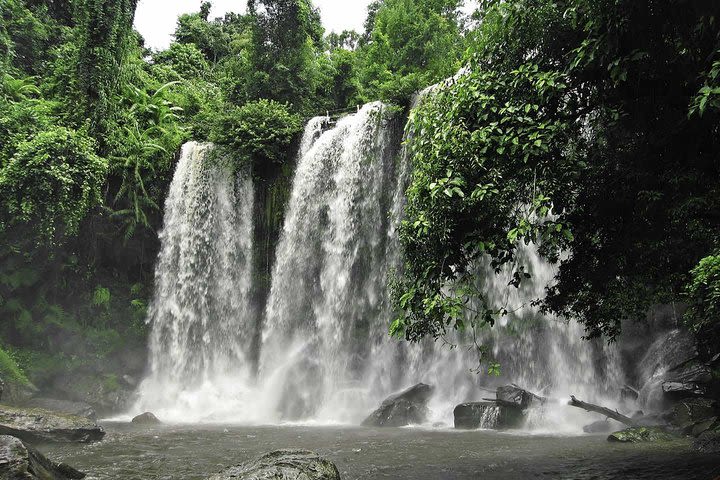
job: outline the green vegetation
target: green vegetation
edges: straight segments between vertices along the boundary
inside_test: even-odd
[[[15,360],[4,350],[0,347],[0,377],[3,381],[17,383],[23,385],[29,384],[29,381],[23,371],[18,366]]]
[[[653,303],[689,301],[688,323],[718,339],[718,267],[720,192],[720,11],[715,1],[545,0],[484,0],[471,20],[460,13],[458,0],[377,0],[370,5],[364,32],[325,32],[311,0],[251,0],[246,13],[209,19],[210,3],[178,19],[173,43],[164,51],[149,50],[132,27],[136,0],[4,0],[0,5],[0,336],[34,383],[49,381],[51,375],[102,363],[106,391],[118,388],[124,353],[144,350],[145,327],[164,201],[180,145],[189,139],[215,142],[240,166],[250,165],[255,178],[258,296],[266,289],[292,173],[292,162],[303,123],[314,115],[351,109],[364,101],[383,100],[404,108],[413,93],[449,78],[410,117],[414,171],[401,238],[405,256],[404,276],[394,285],[399,313],[390,330],[411,340],[443,335],[449,329],[481,328],[510,313],[513,306],[489,305],[474,276],[476,264],[489,258],[495,268],[511,268],[516,288],[532,274],[516,252],[520,242],[537,244],[545,257],[560,263],[557,278],[541,305],[547,311],[582,320],[590,337],[617,337],[621,320],[641,318]],[[4,373],[18,371],[0,350]]]
[[[717,107],[718,49],[720,11],[715,3],[677,0],[664,2],[519,0],[508,2],[485,2],[478,31],[473,32],[467,73],[442,88],[414,114],[412,147],[416,169],[409,192],[408,216],[401,233],[406,256],[407,279],[397,291],[397,301],[402,313],[393,325],[393,332],[413,340],[429,335],[438,337],[448,330],[491,324],[517,306],[489,306],[473,277],[473,267],[487,255],[495,268],[511,268],[515,288],[530,275],[516,253],[519,242],[534,242],[548,259],[560,262],[556,280],[542,304],[545,310],[582,321],[589,337],[620,335],[620,321],[643,319],[650,305],[684,300],[685,287],[697,304],[688,314],[700,326],[712,316],[712,260],[704,260],[691,276],[691,268],[718,247],[720,197],[718,161],[720,116]],[[465,307],[471,299],[479,299],[480,309],[470,312]]]

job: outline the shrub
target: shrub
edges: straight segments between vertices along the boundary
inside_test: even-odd
[[[269,164],[280,165],[289,157],[288,151],[294,137],[301,129],[301,119],[297,115],[290,113],[288,106],[272,100],[261,99],[232,109],[218,118],[210,138],[216,143],[229,148],[232,152],[250,160],[254,166],[261,169]]]
[[[53,127],[20,144],[14,156],[0,172],[0,198],[5,210],[2,220],[3,227],[19,222],[37,222],[40,236],[45,240],[51,240],[63,235],[76,234],[80,223],[90,210],[101,203],[101,189],[107,173],[107,162],[95,154],[93,140],[83,131],[75,131],[62,127]]]

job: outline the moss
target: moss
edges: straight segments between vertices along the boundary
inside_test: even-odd
[[[1,348],[0,349],[0,376],[7,382],[17,383],[23,385],[29,385],[30,383],[24,372],[20,368],[11,355]]]
[[[658,427],[635,427],[613,433],[608,437],[608,441],[612,442],[627,443],[634,443],[657,442],[673,440],[673,436],[663,429]]]
[[[120,384],[117,375],[113,374],[109,374],[111,375],[107,375],[103,381],[103,389],[107,392],[114,392],[120,389]]]

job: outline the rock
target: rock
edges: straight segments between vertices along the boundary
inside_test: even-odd
[[[2,435],[0,439],[0,478],[11,480],[71,480],[84,478],[86,475],[65,464],[52,462],[32,447],[25,444],[20,440],[12,436]]]
[[[600,420],[584,426],[583,429],[584,432],[593,434],[596,433],[606,433],[612,431],[612,426],[610,422],[606,420]]]
[[[420,424],[426,421],[429,411],[427,407],[427,403],[432,394],[433,390],[431,386],[420,383],[398,394],[392,395],[382,402],[381,406],[366,418],[362,423],[363,426],[381,427],[397,427],[415,424]]]
[[[693,448],[697,451],[703,453],[720,453],[720,431],[711,431],[705,432],[698,437],[693,443]]]
[[[672,435],[663,429],[658,427],[635,427],[612,433],[608,438],[608,442],[631,443],[657,442],[664,441],[668,441],[673,439]]]
[[[2,399],[2,397],[5,385],[3,380],[0,376],[0,402]]]
[[[524,424],[525,417],[522,410],[518,407],[514,407],[511,405],[500,405],[494,402],[472,402],[458,405],[454,410],[454,425],[456,429],[476,429],[480,428],[495,429],[506,429],[519,428]]]
[[[691,432],[692,436],[697,437],[708,431],[716,429],[720,426],[720,422],[718,422],[718,417],[712,417],[705,420],[699,422],[694,425]]]
[[[87,418],[95,421],[97,417],[94,408],[87,404],[82,402],[76,402],[65,400],[60,400],[48,398],[33,398],[24,405],[26,407],[35,408],[39,408],[56,412]]]
[[[651,410],[663,410],[669,405],[669,401],[684,395],[679,389],[684,389],[679,383],[684,383],[692,375],[688,371],[692,366],[699,364],[699,351],[696,338],[688,331],[680,329],[675,329],[658,336],[638,365],[642,365],[642,370],[637,373],[644,382],[639,392],[638,402]]]
[[[15,436],[25,441],[77,442],[84,443],[101,440],[105,434],[104,429],[88,418],[54,412],[38,408],[32,409],[26,409],[4,406],[0,406],[0,435],[10,435]]]
[[[121,411],[127,411],[133,403],[134,388],[125,385],[116,374],[100,374],[95,372],[79,369],[75,371],[59,375],[53,378],[52,383],[48,386],[48,390],[59,397],[76,402],[86,403],[92,406],[101,415],[110,414]]]
[[[534,402],[543,400],[534,394],[515,385],[509,385],[497,388],[496,395],[497,400],[505,404],[512,404],[523,410],[529,408]]]
[[[693,362],[679,367],[666,373],[662,385],[663,392],[672,398],[679,398],[705,395],[708,391],[710,384],[713,380],[712,373],[709,367],[706,365]]]
[[[695,424],[702,422],[710,418],[718,415],[717,403],[713,400],[704,398],[692,398],[677,402],[672,409],[669,419],[669,423],[683,433],[690,434]]]
[[[340,475],[336,466],[332,463],[313,452],[302,450],[277,450],[245,463],[228,469],[207,479],[210,480],[226,480],[231,479],[254,480],[340,480]]]
[[[121,377],[124,383],[128,386],[132,387],[136,387],[138,384],[137,380],[132,376],[126,374]]]
[[[162,423],[153,413],[149,412],[144,413],[139,415],[133,418],[131,422],[135,424],[146,425],[160,424]]]

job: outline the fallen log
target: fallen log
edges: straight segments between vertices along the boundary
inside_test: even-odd
[[[632,427],[637,426],[637,422],[629,417],[625,416],[614,410],[604,407],[588,403],[578,400],[575,396],[571,396],[571,400],[567,404],[574,407],[580,408],[589,412],[593,412],[598,413],[608,418],[611,418],[619,422]]]

